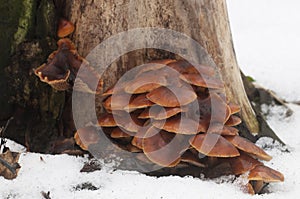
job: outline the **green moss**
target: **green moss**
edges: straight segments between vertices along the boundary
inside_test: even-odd
[[[18,22],[18,27],[16,32],[14,33],[12,49],[10,50],[13,52],[15,47],[23,41],[24,41],[29,31],[32,30],[33,26],[35,13],[36,1],[34,0],[21,0],[21,2],[18,2],[22,5],[21,7],[21,11]]]

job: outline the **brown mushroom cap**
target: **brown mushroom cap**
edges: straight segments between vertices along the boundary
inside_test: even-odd
[[[97,144],[99,142],[100,138],[100,137],[96,128],[92,126],[87,126],[89,127],[86,127],[78,129],[74,136],[75,141],[77,145],[78,145],[84,150],[88,150],[89,146],[89,145],[93,144]]]
[[[241,122],[242,124],[242,120],[237,116],[233,115],[232,114],[226,122],[225,125],[230,126],[236,126],[240,124]]]
[[[111,114],[106,113],[99,117],[98,119],[98,125],[104,127],[113,127],[117,126],[117,124],[115,120],[113,115]]]
[[[58,23],[58,29],[57,33],[58,37],[62,38],[67,36],[74,32],[75,27],[73,23],[65,19],[61,18]]]
[[[70,76],[70,71],[68,70],[65,75],[62,79],[57,79],[49,80],[48,76],[43,76],[43,73],[40,71],[43,71],[47,65],[45,64],[42,65],[34,71],[36,76],[37,75],[40,79],[40,81],[44,82],[48,84],[55,89],[61,91],[67,90],[67,89],[71,88],[71,86],[68,82],[68,80]]]
[[[240,112],[241,109],[240,106],[231,102],[227,105],[230,107],[231,113],[232,114],[234,114]]]
[[[225,124],[225,122],[229,119],[231,112],[230,114],[230,109],[228,105],[225,103],[219,95],[215,93],[211,93],[209,97],[205,99],[201,100],[202,99],[198,99],[198,102],[200,114],[200,118],[205,120],[209,120],[210,119],[209,123],[220,123]]]
[[[127,131],[123,129],[120,129],[119,127],[115,127],[117,128],[114,128],[110,135],[112,138],[126,138],[131,137],[131,135],[132,133]]]
[[[223,135],[238,135],[239,130],[233,127],[228,126],[218,123],[216,123],[210,126],[209,127],[207,133],[213,133]]]
[[[139,148],[131,144],[127,144],[126,146],[126,150],[133,153],[138,153],[142,152],[142,149]]]
[[[187,141],[184,137],[163,131],[160,131],[160,132],[151,137],[147,135],[145,136],[148,137],[143,139],[143,150],[146,156],[153,162],[161,166],[168,167],[173,167],[177,165],[180,161],[180,157],[182,153],[188,149],[189,145]]]
[[[162,75],[158,73],[160,72],[154,71],[151,71],[143,73],[132,80],[128,82],[128,83],[124,88],[125,92],[132,94],[137,94],[149,92],[161,86],[166,86],[167,84],[167,79]]]
[[[158,71],[158,70],[163,68],[167,65],[171,63],[176,62],[176,60],[170,59],[165,59],[161,60],[154,60],[150,62],[149,63],[142,66],[139,70],[136,76],[138,76],[143,73],[150,71]]]
[[[124,90],[125,86],[130,82],[121,82],[123,83],[119,83],[112,86],[107,89],[106,90],[106,91],[102,93],[103,98],[104,97],[114,94],[121,94],[125,92]]]
[[[195,92],[193,90],[182,87],[183,88],[173,87],[159,87],[146,95],[147,98],[154,103],[164,107],[176,107],[183,106],[192,102],[196,100],[197,96]]]
[[[93,85],[98,85],[97,84],[100,77],[98,73],[91,67],[87,61],[78,54],[73,43],[67,38],[63,38],[65,39],[61,39],[57,42],[58,46],[58,50],[49,55],[47,63],[37,68],[34,72],[39,77],[42,82],[46,82],[54,88],[58,90],[66,90],[70,88],[74,80],[76,75],[77,75],[76,80],[79,80],[74,84],[76,90],[81,90],[77,88],[86,86],[92,92],[96,90],[95,86],[92,89]],[[82,67],[80,74],[77,74],[80,67]],[[78,84],[82,82],[82,84]]]
[[[213,78],[209,76],[197,74],[182,74],[181,76],[180,74],[180,79],[181,79],[186,82],[193,85],[201,87],[216,89],[223,89],[224,87],[224,85],[222,81],[218,79]]]
[[[154,126],[157,128],[162,129],[166,131],[178,134],[190,135],[194,135],[200,132],[205,132],[206,130],[204,126],[191,119],[179,115],[168,119],[166,121],[162,120],[156,120],[152,122],[153,126]]]
[[[140,149],[143,149],[143,138],[142,137],[134,136],[131,142],[132,145]]]
[[[240,153],[240,156],[228,159],[231,165],[232,172],[236,175],[240,175],[245,173],[255,168],[256,166],[264,164],[262,163],[248,155],[244,153]]]
[[[153,105],[153,102],[149,101],[147,97],[146,99],[146,94],[142,94],[140,95],[139,95],[131,100],[127,106],[125,106],[125,109],[132,110],[144,108],[148,107]]]
[[[207,156],[218,157],[235,157],[240,155],[239,151],[229,142],[226,139],[219,135],[215,134],[199,134],[194,137],[190,139],[190,144],[199,152]]]
[[[190,151],[188,149],[181,157],[181,161],[184,162],[185,162],[198,167],[207,167],[207,165],[206,165],[200,161],[199,157],[198,157]]]
[[[193,74],[204,74],[209,76],[213,76],[215,74],[215,70],[211,67],[203,65],[193,65],[188,62],[184,60],[178,60],[180,61],[173,62],[168,64],[168,67],[170,67],[175,70],[182,74],[186,73]]]
[[[116,122],[119,127],[121,127],[126,130],[130,132],[138,132],[141,127],[143,127],[145,121],[141,120],[136,117],[139,116],[135,114],[131,114],[124,112],[123,113],[123,114],[116,115],[115,113],[114,117]]]
[[[264,151],[264,150],[257,146],[255,144],[248,140],[244,138],[237,135],[235,136],[226,136],[225,138],[231,143],[239,149],[246,152],[251,154],[260,159],[268,161],[272,159],[272,157],[265,152]]]
[[[169,107],[153,106],[144,110],[139,116],[139,118],[143,119],[152,118],[156,120],[161,120],[169,118],[181,112],[185,112],[187,110],[183,107]]]
[[[123,110],[127,107],[131,100],[131,95],[129,94],[124,93],[120,94],[115,94],[111,96],[108,97],[103,103],[103,107],[109,112],[111,112],[115,110]]]
[[[284,181],[284,177],[281,173],[266,166],[262,165],[259,165],[250,171],[248,178],[250,180],[255,180],[259,181],[260,180],[266,182],[277,182]]]

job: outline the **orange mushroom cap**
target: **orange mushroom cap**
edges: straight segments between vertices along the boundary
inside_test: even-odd
[[[226,139],[219,135],[215,134],[199,134],[194,137],[190,139],[190,144],[199,152],[207,156],[218,157],[235,157],[240,155],[239,151],[229,142]]]
[[[260,180],[266,182],[277,182],[284,181],[284,177],[281,173],[266,166],[262,165],[259,165],[250,171],[248,178],[250,180],[255,180],[259,181]]]
[[[88,127],[81,128],[77,130],[74,136],[75,141],[77,145],[78,145],[84,150],[88,150],[89,146],[89,145],[93,144],[97,144],[99,142],[100,138],[99,134],[98,133],[96,128],[92,126],[88,126]]]
[[[255,144],[248,140],[244,138],[237,135],[235,136],[227,136],[225,137],[228,141],[241,150],[251,154],[260,159],[268,161],[272,159],[272,157],[265,152],[264,151],[264,150],[257,146]]]
[[[197,97],[196,93],[192,90],[187,88],[181,87],[183,88],[173,87],[159,87],[146,95],[147,98],[154,103],[165,107],[177,107],[185,105],[190,103],[194,101]]]
[[[238,135],[239,130],[233,127],[227,126],[219,123],[215,123],[215,124],[210,125],[208,129],[207,133],[213,133],[223,135]]]
[[[62,38],[67,36],[74,32],[75,27],[73,23],[63,18],[61,18],[58,23],[58,29],[57,33],[58,37]]]
[[[115,128],[114,128],[110,135],[112,138],[126,138],[131,137],[131,135],[132,133],[118,127],[117,127]]]
[[[255,159],[245,153],[241,152],[240,155],[240,156],[228,159],[231,165],[232,170],[235,175],[238,175],[243,174],[253,169],[257,166],[259,165],[263,165],[264,164]]]
[[[132,94],[137,94],[149,92],[153,90],[162,86],[166,86],[167,84],[167,79],[157,71],[149,71],[144,73],[143,73],[138,76],[132,80],[128,82],[126,86],[124,88],[125,92]]]
[[[170,59],[165,59],[161,60],[156,60],[150,61],[150,62],[146,64],[141,67],[140,68],[137,73],[136,76],[138,76],[143,73],[145,73],[151,71],[158,71],[158,70],[163,68],[167,66],[166,65],[171,63],[176,62],[176,60]]]
[[[117,126],[117,124],[115,120],[113,115],[111,114],[105,113],[107,114],[104,114],[98,118],[98,125],[104,127],[113,127]]]
[[[132,98],[133,97],[129,94],[125,93],[121,93],[119,94],[115,94],[108,97],[103,103],[103,107],[109,112],[115,111],[118,110],[125,110],[128,105],[130,102]]]
[[[147,138],[143,138],[143,150],[146,156],[153,162],[161,166],[166,167],[173,167],[177,165],[180,161],[180,157],[183,152],[187,150],[189,146],[188,141],[186,136],[182,138],[182,135],[177,135],[163,131],[160,131],[160,132],[151,137],[146,135]]]
[[[182,74],[186,73],[191,74],[204,74],[209,76],[213,76],[215,74],[215,70],[212,67],[203,65],[193,65],[190,63],[184,60],[180,60],[175,62],[169,63],[168,62],[168,66]]]
[[[185,108],[181,107],[165,107],[157,106],[153,106],[144,110],[139,116],[139,118],[144,119],[151,118],[157,120],[161,120],[169,118],[181,112],[185,112],[186,110]]]
[[[224,87],[224,85],[222,81],[211,77],[209,76],[202,75],[198,74],[182,74],[181,76],[180,74],[180,79],[181,79],[186,82],[190,84],[195,85],[201,87],[217,89],[223,89]]]
[[[230,126],[236,126],[242,123],[242,120],[237,116],[233,115],[232,114],[226,122],[225,125]]]
[[[185,162],[198,167],[207,167],[207,165],[206,165],[200,161],[199,157],[198,157],[190,151],[188,149],[181,157],[181,161],[184,162]]]
[[[230,107],[231,113],[232,114],[234,114],[240,112],[241,109],[240,106],[231,102],[227,105]]]
[[[152,122],[153,126],[154,126],[157,128],[162,129],[166,131],[178,134],[193,135],[194,135],[200,132],[205,132],[206,129],[201,125],[195,121],[193,120],[179,115],[168,119],[166,121],[160,120],[156,120]]]
[[[74,83],[76,76],[76,82],[73,90],[86,91],[95,93],[98,86],[98,81],[100,78],[99,74],[93,69],[85,59],[78,54],[73,43],[67,38],[63,38],[65,39],[61,39],[57,42],[58,46],[58,50],[53,52],[49,55],[47,63],[41,66],[34,70],[35,75],[39,77],[41,81],[47,83],[57,90],[66,90],[71,88]],[[81,72],[77,75],[79,68],[81,68]]]
[[[146,94],[143,94],[139,95],[130,101],[128,105],[124,107],[126,108],[124,109],[132,110],[144,108],[148,107],[153,105],[153,102],[149,101],[147,97],[146,99]]]

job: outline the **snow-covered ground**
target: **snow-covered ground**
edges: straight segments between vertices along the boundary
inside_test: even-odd
[[[175,176],[156,178],[143,175],[136,172],[120,171],[113,171],[107,168],[88,174],[79,172],[86,159],[63,155],[54,156],[30,153],[23,153],[20,158],[21,169],[17,178],[13,180],[6,180],[0,177],[0,199],[13,198],[23,199],[32,198],[42,198],[41,191],[50,192],[51,199],[72,198],[131,198],[146,198],[150,199],[163,198],[217,198],[228,198],[232,199],[249,198],[253,199],[262,198],[274,199],[279,198],[298,198],[300,194],[300,140],[300,106],[289,104],[295,113],[289,118],[284,118],[282,109],[278,107],[264,107],[265,112],[269,112],[268,122],[276,132],[288,146],[291,153],[283,153],[280,146],[272,145],[269,139],[258,140],[259,145],[269,144],[267,151],[274,158],[267,165],[284,173],[286,182],[270,185],[271,194],[250,196],[241,192],[238,185],[229,182],[219,183],[215,181],[197,179],[189,177],[182,178]],[[229,12],[237,57],[243,71],[254,78],[261,85],[273,90],[281,97],[289,101],[300,101],[300,87],[298,82],[300,78],[300,63],[299,59],[300,45],[300,17],[299,13],[300,3],[296,0],[291,0],[284,2],[280,0],[228,0]],[[81,190],[79,186],[85,183],[91,183],[94,190]],[[22,147],[9,144],[14,150],[23,151]]]

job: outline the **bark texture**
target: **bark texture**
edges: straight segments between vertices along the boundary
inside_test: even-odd
[[[241,117],[246,125],[240,127],[243,134],[254,142],[255,138],[248,132],[257,133],[259,125],[244,90],[236,60],[229,25],[225,0],[189,0],[185,1],[179,0],[91,0],[82,1],[72,0],[37,0],[13,0],[3,2],[0,6],[0,36],[0,88],[1,92],[0,105],[0,127],[11,117],[14,117],[4,136],[8,137],[28,146],[31,151],[48,152],[51,148],[51,141],[56,139],[64,133],[64,137],[70,137],[75,129],[65,129],[71,117],[66,112],[70,112],[70,93],[57,92],[45,84],[39,81],[34,75],[32,70],[46,61],[47,57],[56,47],[56,24],[57,18],[63,16],[67,18],[76,25],[76,29],[71,38],[75,43],[80,54],[84,57],[99,44],[115,34],[135,28],[152,27],[171,29],[186,34],[201,44],[211,56],[220,70],[220,74],[226,85],[226,93],[230,100],[241,105],[242,109]],[[116,82],[126,71],[133,67],[154,59],[173,58],[181,58],[171,53],[162,50],[150,49],[141,49],[125,54],[112,63],[109,70],[104,74],[105,86],[109,86]],[[192,46],[188,49],[180,49],[183,53],[191,53],[197,55],[202,62],[211,65],[211,60],[206,52],[194,51]],[[260,135],[266,135],[276,138],[272,130],[264,125],[260,125]],[[112,52],[117,50],[118,46],[107,50]],[[259,116],[259,123],[264,120]],[[137,34],[136,39],[140,39]]]
[[[0,6],[0,17],[1,15],[0,26],[1,30],[0,37],[0,44],[1,48],[0,59],[0,87],[1,91],[0,104],[0,126],[3,126],[9,118],[14,117],[3,136],[7,137],[27,146],[29,150],[33,151],[46,152],[51,148],[50,144],[52,140],[59,136],[58,128],[57,128],[61,110],[64,103],[64,93],[55,91],[49,86],[45,84],[41,84],[33,73],[33,69],[44,63],[50,52],[56,48],[55,29],[55,11],[53,3],[47,0],[14,0],[10,1],[3,1]]]
[[[216,1],[206,0],[190,0],[186,1],[176,0],[161,1],[157,0],[126,0],[110,1],[106,0],[98,1],[79,1],[71,0],[66,4],[69,5],[67,11],[71,20],[76,24],[76,31],[73,36],[73,40],[77,46],[80,53],[85,56],[96,46],[101,42],[113,35],[134,28],[155,27],[171,29],[185,34],[192,38],[201,44],[212,57],[217,66],[220,70],[221,76],[225,83],[226,92],[227,96],[231,101],[241,105],[241,116],[247,129],[254,134],[259,133],[259,126],[255,113],[252,108],[245,92],[236,59],[232,41],[225,0]],[[168,58],[173,55],[153,50],[144,49],[123,56],[111,66],[110,76],[105,78],[106,82],[114,83],[124,72],[130,68],[145,62],[145,60]],[[199,53],[199,57],[206,59],[204,52],[194,52]],[[193,50],[192,48],[187,50]]]

